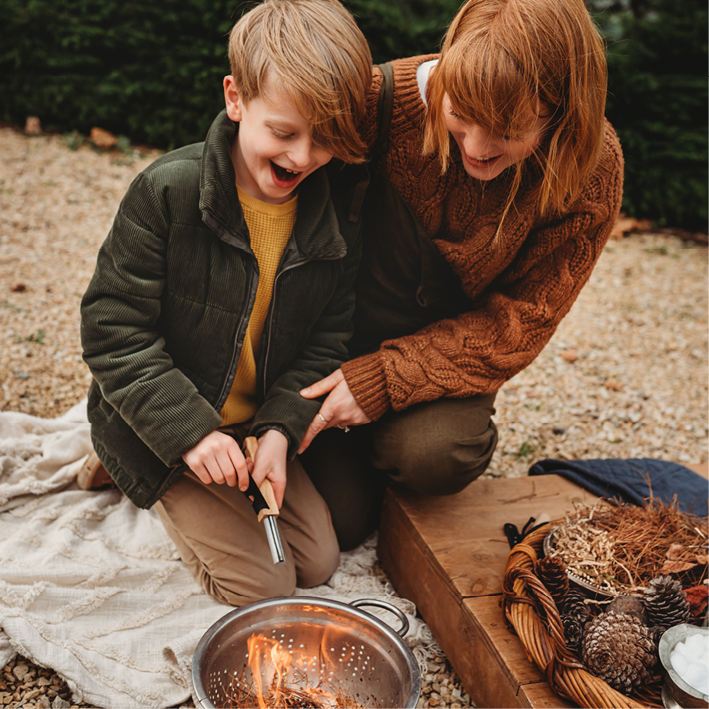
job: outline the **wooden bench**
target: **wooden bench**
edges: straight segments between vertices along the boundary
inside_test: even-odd
[[[549,475],[514,479],[478,480],[461,493],[446,497],[426,497],[400,490],[388,490],[380,527],[378,551],[380,562],[399,594],[413,601],[456,671],[474,703],[479,707],[572,707],[551,691],[542,674],[527,657],[520,641],[507,627],[500,604],[502,583],[509,546],[502,527],[509,522],[521,529],[530,517],[538,518],[545,513],[553,520],[574,511],[574,502],[593,503],[597,498],[560,476]],[[707,477],[707,468],[705,464],[692,469]]]

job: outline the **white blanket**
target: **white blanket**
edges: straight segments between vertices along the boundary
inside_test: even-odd
[[[191,689],[191,659],[197,643],[209,626],[232,609],[208,597],[188,573],[155,512],[138,509],[117,491],[85,492],[77,488],[75,478],[91,447],[85,400],[59,419],[47,420],[11,412],[0,413],[0,667],[18,652],[41,666],[52,668],[67,681],[75,701],[85,701],[100,707],[120,709],[175,706],[189,699]],[[296,593],[349,601],[359,598],[379,598],[393,603],[406,613],[412,627],[405,638],[425,671],[425,660],[440,652],[427,626],[416,618],[413,603],[399,597],[375,572],[376,538],[371,538],[357,550],[342,555],[340,566],[327,585]],[[391,615],[371,608],[387,622],[398,625]]]

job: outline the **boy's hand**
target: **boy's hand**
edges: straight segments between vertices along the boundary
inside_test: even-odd
[[[278,507],[282,507],[286,484],[286,465],[288,445],[288,439],[278,430],[270,429],[259,438],[259,444],[256,452],[252,474],[254,481],[260,486],[264,479],[268,478],[272,486]]]
[[[238,482],[240,490],[244,491],[249,487],[248,470],[246,461],[236,441],[231,437],[218,431],[214,431],[202,439],[199,443],[182,456],[184,461],[204,484],[209,484],[213,482],[234,487]]]
[[[328,428],[333,427],[342,428],[370,423],[370,419],[357,403],[350,391],[341,369],[338,369],[327,377],[300,391],[301,396],[310,399],[317,398],[330,391],[319,412],[312,421],[303,438],[298,453],[299,455],[306,450],[316,435]]]

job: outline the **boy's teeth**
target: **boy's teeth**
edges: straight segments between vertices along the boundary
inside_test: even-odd
[[[296,178],[301,172],[290,170],[276,164],[277,163],[272,163],[274,169],[276,174],[280,179],[285,180],[291,180]]]

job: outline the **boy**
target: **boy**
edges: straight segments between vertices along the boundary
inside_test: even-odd
[[[355,129],[365,114],[365,98],[371,79],[371,55],[350,14],[335,0],[266,0],[241,18],[230,33],[229,54],[232,74],[224,79],[225,110],[215,119],[204,143],[188,146],[160,158],[137,177],[123,200],[111,230],[99,253],[95,273],[82,301],[82,345],[94,379],[89,391],[88,409],[95,451],[117,485],[140,508],[154,505],[183,559],[208,594],[233,606],[325,582],[338,565],[339,551],[326,506],[295,457],[301,438],[320,405],[301,398],[298,391],[336,369],[345,358],[354,301],[352,286],[359,258],[358,225],[340,217],[330,196],[330,179],[324,168],[333,156],[348,163],[362,162],[366,150]],[[247,434],[260,439],[252,470],[255,483],[270,479],[279,505],[286,564],[273,566],[264,531],[243,492],[249,486],[247,465],[239,445]]]

